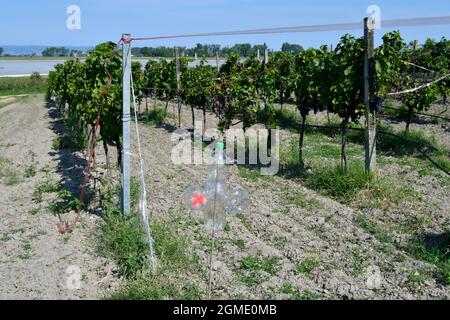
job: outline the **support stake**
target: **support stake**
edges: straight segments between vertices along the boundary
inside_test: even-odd
[[[373,88],[373,69],[374,47],[374,25],[372,16],[364,19],[365,58],[364,56],[364,91],[365,113],[365,166],[366,172],[370,173],[375,172],[376,168],[376,112],[374,107],[372,111],[370,107],[371,101],[371,96]]]
[[[269,60],[269,51],[267,47],[268,46],[265,46],[264,57],[264,63],[265,65],[268,64]]]
[[[220,52],[216,51],[216,67],[218,72],[220,70],[219,61],[219,53]]]
[[[131,34],[123,34],[123,53],[122,57],[123,77],[123,115],[122,122],[123,120],[122,153],[122,172],[121,176],[122,180],[121,187],[122,194],[121,195],[121,210],[123,215],[130,213],[130,123],[131,119],[130,112],[130,105],[131,95],[130,91],[131,71]]]
[[[180,63],[180,59],[179,48],[177,47],[175,48],[176,68],[176,73],[177,91],[177,95],[178,121],[178,126],[180,129],[182,124],[181,121],[181,96],[180,98],[181,82]]]

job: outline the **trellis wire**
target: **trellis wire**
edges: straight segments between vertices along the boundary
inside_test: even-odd
[[[441,119],[450,122],[450,118],[444,117],[439,115],[429,114],[428,113],[414,112],[414,111],[411,113],[415,114],[429,117]],[[384,106],[382,108],[391,110],[400,111],[404,111],[402,110],[397,108],[385,106]]]
[[[450,172],[448,171],[437,163],[422,150],[422,148],[417,146],[419,144],[424,144],[420,142],[410,138],[401,136],[394,133],[382,130],[377,130],[377,137],[379,133],[389,135],[407,141],[411,142],[414,144],[414,148],[421,154],[437,168],[446,174],[450,176]],[[305,127],[317,128],[322,129],[341,129],[341,127],[339,126],[334,126],[314,125],[306,124]],[[348,130],[360,131],[364,131],[366,130],[362,128],[348,127]]]
[[[159,36],[143,37],[131,38],[130,41],[160,40],[165,39],[190,38],[197,37],[225,36],[238,35],[253,35],[266,34],[289,33],[319,32],[330,31],[354,30],[363,28],[363,22],[353,22],[349,23],[329,24],[301,26],[272,28],[254,29],[233,31],[215,32],[199,33],[175,35]],[[404,19],[383,20],[381,23],[381,28],[388,28],[406,26],[420,26],[446,24],[450,23],[450,16],[441,16],[437,17],[428,17]]]
[[[215,246],[215,242],[216,234],[215,230],[216,216],[217,194],[217,187],[218,171],[219,165],[217,164],[216,163],[215,182],[214,205],[213,208],[213,228],[211,238],[210,256],[209,259],[209,276],[208,293],[208,297],[209,301],[211,299],[212,289],[212,283],[213,279],[212,275],[213,271],[213,258]]]
[[[144,163],[141,150],[140,134],[139,131],[137,109],[136,99],[134,89],[134,82],[132,72],[131,74],[131,87],[133,102],[135,121],[137,140],[139,160],[140,170],[140,190],[139,205],[139,209],[147,238],[149,249],[149,256],[151,263],[152,272],[156,274],[157,268],[157,260],[154,249],[154,240],[152,236],[147,209],[147,198],[145,178],[144,169]]]
[[[450,75],[450,73],[446,75],[439,78],[435,80],[419,86],[417,87],[406,90],[396,92],[392,92],[387,94],[389,96],[395,96],[404,94],[409,93],[415,92],[419,90],[423,89],[441,81],[449,77]]]
[[[409,65],[411,65],[418,68],[431,73],[437,73],[436,71],[432,70],[429,69],[418,65],[407,61],[402,61],[405,63]]]

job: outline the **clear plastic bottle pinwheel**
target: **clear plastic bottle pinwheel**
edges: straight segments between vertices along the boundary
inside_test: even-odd
[[[226,183],[227,172],[226,159],[223,143],[217,143],[213,156],[213,161],[208,166],[208,178],[202,185],[193,185],[187,188],[183,195],[183,200],[185,204],[189,209],[202,211],[204,215],[204,226],[206,231],[211,232],[215,232],[223,230],[227,220],[227,215],[235,215],[244,211],[248,205],[248,195],[246,191],[239,187],[229,188]]]

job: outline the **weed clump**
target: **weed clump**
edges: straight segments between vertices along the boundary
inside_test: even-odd
[[[148,256],[148,244],[141,223],[140,217],[133,212],[123,217],[117,204],[117,189],[109,188],[103,194],[105,198],[102,202],[104,223],[101,228],[100,239],[101,245],[100,249],[103,255],[112,258],[118,266],[120,272],[127,280],[123,286],[108,298],[115,299],[151,300],[156,299],[199,299],[202,293],[198,286],[190,282],[191,277],[187,275],[196,268],[198,258],[189,252],[189,242],[187,236],[181,236],[167,223],[160,221],[152,221],[152,235],[155,241],[155,251],[158,261],[158,268],[155,274],[151,273]]]
[[[22,182],[22,180],[18,173],[18,172],[11,168],[11,161],[3,157],[0,157],[0,182],[8,186],[11,186],[16,185]]]
[[[147,111],[142,115],[140,116],[139,120],[147,124],[154,125],[163,125],[166,119],[172,115],[169,112],[162,108],[156,108],[149,111]]]
[[[409,252],[417,259],[428,262],[434,265],[438,268],[439,272],[437,276],[438,280],[439,280],[446,285],[450,285],[450,232],[438,235],[428,235],[426,236],[422,235],[414,237],[409,244]]]
[[[368,201],[374,206],[382,209],[388,207],[392,203],[396,204],[406,197],[412,195],[414,191],[406,187],[398,186],[385,180],[383,176],[367,173],[362,162],[353,162],[347,171],[340,166],[320,166],[316,168],[304,178],[305,185],[312,189],[320,191],[334,199],[344,203],[361,204],[367,204]]]

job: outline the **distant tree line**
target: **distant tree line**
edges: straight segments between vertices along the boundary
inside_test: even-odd
[[[221,47],[219,44],[202,44],[198,43],[195,47],[191,48],[183,47],[178,47],[181,54],[188,57],[193,57],[197,54],[198,57],[206,57],[210,58],[215,57],[217,53],[221,56],[227,56],[233,53],[237,53],[243,57],[248,57],[258,52],[259,51],[262,56],[267,47],[266,44],[262,44],[252,45],[249,43],[236,44],[232,46]],[[161,47],[138,47],[132,48],[132,55],[139,57],[175,57],[175,48],[173,47],[159,46]],[[288,52],[294,54],[298,54],[304,50],[302,46],[297,44],[283,43],[281,50],[283,52]],[[268,51],[272,53],[273,49]]]
[[[202,44],[198,43],[195,47],[190,48],[184,47],[178,47],[180,51],[181,55],[188,57],[195,57],[196,54],[199,58],[204,57],[210,58],[215,57],[217,53],[222,57],[230,55],[232,53],[237,53],[242,57],[248,57],[255,54],[259,51],[262,57],[267,46],[266,44],[259,44],[253,45],[249,43],[239,43],[232,46],[227,46],[223,47],[218,44]],[[132,54],[137,57],[163,57],[167,58],[175,56],[175,47],[160,46],[158,47],[136,47],[132,48]],[[77,55],[78,56],[85,55],[85,52],[73,49],[71,50],[65,47],[49,47],[42,51],[42,56],[51,57],[65,57]],[[303,46],[296,44],[291,44],[286,42],[281,46],[281,51],[293,54],[298,54],[304,50]],[[4,52],[0,47],[0,55]],[[269,50],[270,54],[274,52],[273,50]]]
[[[1,57],[4,51],[4,49],[0,47],[0,55]]]
[[[304,49],[301,45],[295,44],[291,44],[286,42],[284,43],[283,44],[281,50],[283,52],[287,52],[295,55],[300,53],[305,50]]]
[[[71,50],[64,47],[48,47],[42,52],[42,56],[51,57],[65,57],[77,55],[83,55],[84,53],[83,51],[74,49]]]

